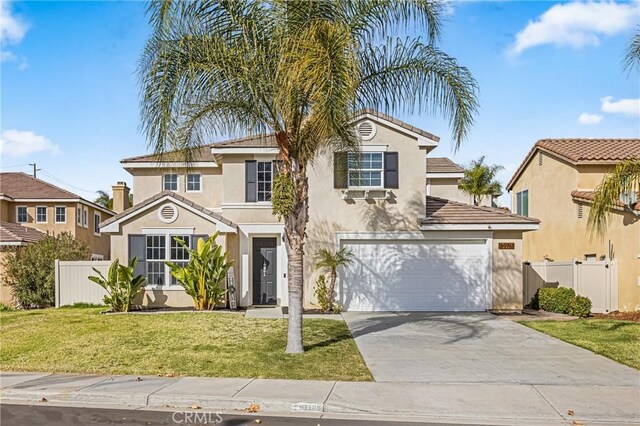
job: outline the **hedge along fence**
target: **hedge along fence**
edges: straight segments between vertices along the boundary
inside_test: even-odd
[[[94,267],[105,275],[107,274],[111,263],[110,261],[61,261],[55,260],[55,307],[73,305],[77,303],[83,303],[104,305],[104,297],[108,293],[101,287],[87,278],[95,274]]]
[[[579,317],[587,317],[591,312],[591,300],[583,296],[577,296],[572,288],[560,288],[540,288],[534,300],[534,304],[541,309],[550,312],[561,313]]]

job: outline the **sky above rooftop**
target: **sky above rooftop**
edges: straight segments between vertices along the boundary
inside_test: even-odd
[[[440,136],[440,145],[431,156],[448,156],[461,165],[484,155],[488,162],[505,166],[498,178],[505,184],[536,140],[543,138],[580,137],[640,137],[640,70],[625,72],[622,65],[624,50],[640,20],[640,2],[571,2],[450,2],[439,46],[471,71],[479,85],[479,113],[469,138],[454,152],[448,120],[436,115],[398,116],[402,120]],[[0,99],[1,167],[3,171],[31,171],[30,163],[37,163],[39,177],[92,200],[97,190],[108,190],[117,180],[132,183],[131,176],[120,167],[121,158],[148,153],[147,141],[139,130],[138,86],[136,72],[138,59],[150,30],[145,12],[146,3],[137,1],[73,2],[48,1],[36,2],[0,0],[1,90]],[[503,205],[511,205],[506,194],[500,200]]]

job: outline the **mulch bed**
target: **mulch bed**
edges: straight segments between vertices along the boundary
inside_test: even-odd
[[[633,311],[627,312],[613,311],[606,314],[592,314],[592,318],[603,319],[624,320],[629,321],[640,322],[640,311]]]

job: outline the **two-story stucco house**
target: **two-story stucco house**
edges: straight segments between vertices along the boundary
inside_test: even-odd
[[[549,258],[559,261],[577,258],[581,260],[618,259],[618,310],[640,310],[640,205],[629,206],[619,205],[611,210],[612,217],[605,238],[600,238],[589,231],[587,223],[594,190],[602,181],[607,172],[624,159],[640,158],[640,139],[546,139],[537,141],[511,179],[506,188],[512,192],[512,204],[517,214],[539,218],[541,222],[539,231],[524,234],[524,260],[539,261]]]
[[[356,261],[339,277],[339,299],[345,309],[355,311],[453,311],[512,310],[522,308],[521,257],[523,232],[538,229],[538,221],[488,207],[479,207],[426,195],[425,158],[438,144],[439,137],[388,116],[364,110],[353,122],[362,141],[360,162],[344,153],[325,153],[316,159],[308,174],[310,217],[307,230],[305,273],[305,305],[314,303],[313,290],[318,273],[313,266],[313,257],[319,248],[349,246]],[[219,241],[234,259],[235,296],[239,306],[287,305],[287,256],[283,241],[284,225],[272,214],[271,197],[272,181],[279,152],[273,136],[243,138],[204,146],[196,151],[188,168],[170,154],[161,158],[151,155],[122,160],[123,167],[133,176],[133,188],[140,203],[102,223],[101,230],[112,237],[112,258],[127,260],[135,256],[139,257],[138,272],[147,275],[148,282],[142,303],[149,305],[191,305],[192,301],[173,280],[164,262],[168,260],[187,262],[187,254],[177,246],[172,237],[179,236],[193,243],[199,237],[220,231]],[[339,169],[347,168],[349,173],[335,173]]]

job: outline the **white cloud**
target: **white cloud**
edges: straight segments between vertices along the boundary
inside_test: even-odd
[[[583,2],[575,1],[570,3],[563,3],[554,5],[535,20],[528,23],[526,27],[517,34],[515,42],[511,49],[511,53],[518,55],[528,48],[546,44],[579,48],[586,46],[598,46],[600,42],[600,36],[611,36],[627,30],[637,25],[640,8],[640,2],[616,3],[611,1],[597,2]]]
[[[13,53],[9,51],[0,51],[0,62],[7,62],[14,61],[17,59],[14,53]]]
[[[0,155],[12,157],[22,157],[41,152],[49,152],[55,154],[59,153],[59,147],[51,142],[49,139],[42,135],[38,135],[31,131],[22,131],[14,129],[10,129],[2,132],[2,136],[0,139]]]
[[[631,116],[640,116],[640,98],[636,99],[620,99],[614,102],[612,96],[608,96],[601,99],[601,111],[608,113],[616,113],[623,114]]]
[[[580,115],[578,119],[578,122],[582,124],[589,125],[594,125],[600,123],[603,117],[603,116],[595,114],[590,114],[585,112]]]
[[[19,16],[14,14],[11,9],[9,1],[4,1],[0,1],[0,38],[3,43],[14,44],[21,42],[30,26]]]

